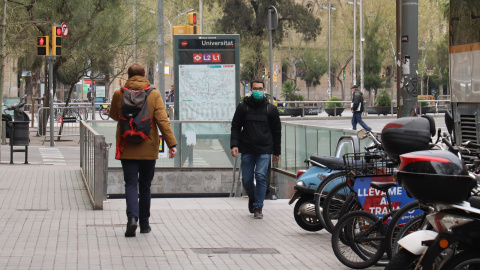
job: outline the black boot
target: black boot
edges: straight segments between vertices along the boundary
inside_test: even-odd
[[[137,226],[137,222],[135,218],[129,218],[127,224],[125,235],[125,237],[135,237],[136,233]]]

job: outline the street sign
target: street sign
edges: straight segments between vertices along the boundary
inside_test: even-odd
[[[61,24],[62,34],[63,37],[67,37],[69,33],[68,25],[65,22]]]

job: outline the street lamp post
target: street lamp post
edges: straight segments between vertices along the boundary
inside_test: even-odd
[[[327,91],[329,100],[331,97],[331,55],[330,51],[331,29],[330,27],[331,23],[330,14],[331,16],[331,10],[336,10],[328,1],[327,6],[323,6],[322,9],[328,9],[328,87]]]
[[[360,0],[360,46],[360,58],[361,62],[360,67],[360,88],[363,93],[364,91],[364,58],[363,43],[365,40],[363,34],[363,0]],[[366,114],[366,109],[365,112]]]
[[[357,80],[356,79],[356,6],[361,3],[358,3],[357,0],[353,0],[353,2],[350,1],[346,3],[352,5],[353,5],[353,47],[353,72],[352,70],[353,85],[356,85]]]

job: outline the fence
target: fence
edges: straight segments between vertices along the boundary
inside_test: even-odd
[[[107,144],[103,135],[99,134],[89,126],[83,119],[80,123],[80,165],[82,172],[84,182],[88,192],[94,210],[103,210],[103,203],[107,198],[107,188],[108,166],[108,154],[111,144]]]
[[[60,139],[60,137],[71,136],[80,136],[79,121],[83,120],[87,120],[91,118],[95,112],[94,108],[90,105],[78,104],[73,104],[66,106],[61,103],[54,103],[54,113],[53,111],[54,121],[53,134],[51,134],[50,119],[49,121],[50,111],[50,107],[43,107],[39,109],[35,117],[38,124],[38,130],[37,132],[40,137],[44,137],[44,143],[48,136],[51,140],[54,138]]]

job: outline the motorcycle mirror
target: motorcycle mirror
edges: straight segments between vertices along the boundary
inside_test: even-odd
[[[367,131],[365,129],[361,129],[363,130],[358,131],[357,136],[360,140],[362,140],[366,138],[367,136]]]

